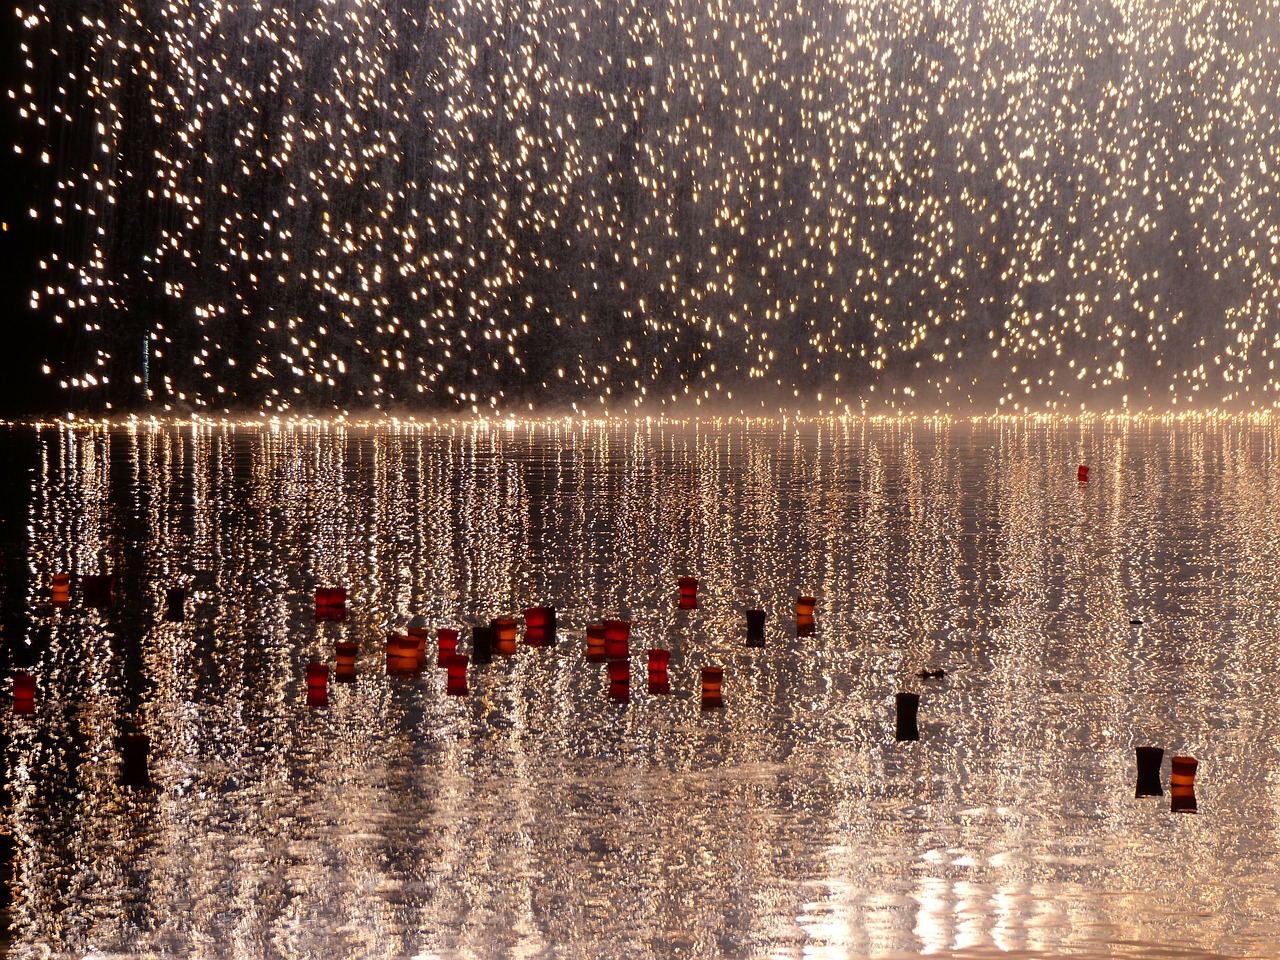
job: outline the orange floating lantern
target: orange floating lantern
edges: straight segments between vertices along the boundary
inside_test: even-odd
[[[342,587],[317,587],[315,596],[316,608],[316,619],[320,622],[340,622],[345,621],[347,616],[346,603],[346,589]]]
[[[35,705],[36,683],[35,677],[26,672],[15,675],[13,682],[13,710],[15,714],[29,715],[35,713]]]
[[[1156,747],[1136,747],[1137,779],[1134,797],[1155,796],[1162,796],[1163,792],[1160,777],[1160,773],[1163,757],[1163,749]]]
[[[586,652],[585,659],[589,662],[597,662],[605,660],[606,632],[606,626],[602,624],[593,624],[586,627]]]
[[[328,691],[329,669],[328,665],[323,663],[309,663],[306,668],[307,692],[307,705],[314,707],[323,707],[328,705]]]
[[[648,651],[648,689],[651,694],[670,694],[670,688],[668,670],[670,654],[668,650],[655,648]]]
[[[903,692],[895,694],[896,714],[896,730],[895,734],[898,741],[916,741],[920,740],[918,728],[918,709],[920,698],[919,694]]]
[[[1195,793],[1195,781],[1198,763],[1195,758],[1187,756],[1174,756],[1171,761],[1170,795],[1172,812],[1189,813],[1197,812],[1197,801]]]
[[[746,646],[760,647],[764,645],[765,635],[765,610],[745,610],[747,635],[746,640]]]
[[[609,694],[612,699],[622,701],[629,700],[630,692],[630,668],[628,660],[610,662],[607,667],[609,678]]]
[[[115,587],[115,578],[110,575],[86,575],[81,578],[81,588],[83,600],[86,607],[100,609],[110,608],[114,605],[115,599],[114,591]]]
[[[166,622],[181,622],[185,620],[185,609],[187,592],[185,588],[178,587],[167,590],[165,603],[166,609],[165,618]]]
[[[350,641],[340,641],[335,644],[335,661],[334,678],[336,682],[350,683],[356,680],[356,660],[358,653],[358,644]]]
[[[1089,479],[1089,466],[1083,464],[1078,466],[1077,471],[1077,481],[1082,484],[1087,483]]]
[[[149,773],[149,763],[150,739],[147,735],[139,733],[128,733],[120,738],[121,761],[120,784],[141,789],[153,786]]]
[[[469,657],[464,654],[455,653],[447,654],[446,664],[447,674],[447,693],[451,695],[464,695],[468,694],[467,675]]]
[[[494,652],[501,656],[507,657],[514,656],[517,651],[517,640],[518,622],[513,618],[498,618],[490,622],[496,638]]]
[[[811,596],[799,596],[797,600],[796,615],[797,636],[811,636],[815,630],[815,615],[816,599]]]
[[[405,634],[392,633],[387,636],[386,646],[387,670],[388,674],[409,675],[414,674],[421,670],[422,661],[419,655],[418,640]]]
[[[416,643],[419,668],[426,665],[426,648],[428,636],[428,629],[420,618],[414,618],[406,629],[407,636]]]
[[[683,576],[678,578],[679,596],[678,603],[678,609],[696,609],[698,605],[697,593],[699,584],[698,578]]]
[[[605,620],[605,639],[604,652],[606,659],[611,660],[627,659],[629,655],[629,638],[631,622],[624,620]]]
[[[703,709],[723,707],[723,667],[716,665],[712,665],[701,668],[701,705]]]
[[[440,627],[437,631],[437,642],[438,652],[437,663],[439,667],[448,667],[448,657],[457,652],[458,630]]]
[[[50,592],[51,604],[56,607],[65,607],[69,605],[70,578],[69,574],[54,574],[51,579]]]

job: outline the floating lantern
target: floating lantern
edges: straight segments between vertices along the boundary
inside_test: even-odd
[[[477,626],[472,629],[472,658],[477,665],[487,665],[493,663],[493,655],[496,638],[494,632],[491,627]]]
[[[668,670],[670,651],[663,649],[649,649],[648,654],[648,689],[651,694],[670,694],[670,688]]]
[[[703,709],[710,709],[723,707],[723,667],[716,665],[712,665],[701,668],[701,705]]]
[[[756,647],[763,646],[765,638],[765,611],[761,610],[745,610],[747,632],[746,645]]]
[[[437,642],[438,652],[437,663],[439,667],[448,667],[448,657],[457,652],[458,630],[446,628],[440,628],[437,632]]]
[[[920,698],[919,694],[913,693],[900,692],[895,695],[896,709],[896,740],[901,741],[919,741],[919,734],[917,722],[918,710]]]
[[[335,663],[334,678],[336,682],[350,683],[356,680],[356,660],[358,653],[358,644],[350,641],[340,641],[335,644]]]
[[[13,710],[15,714],[29,715],[35,713],[35,705],[36,681],[34,676],[25,672],[15,675],[13,682]]]
[[[306,669],[307,691],[307,705],[314,707],[323,707],[328,705],[328,691],[329,669],[327,663],[308,663]]]
[[[128,733],[120,738],[121,762],[120,783],[125,786],[145,788],[152,786],[149,770],[150,737],[140,733]]]
[[[799,596],[797,599],[796,618],[797,636],[811,636],[815,630],[815,617],[814,612],[816,604],[816,598],[809,596]]]
[[[455,652],[447,655],[445,666],[447,670],[447,693],[451,695],[464,695],[468,694],[467,677],[467,672],[469,661],[469,656]]]
[[[426,660],[426,647],[428,636],[428,629],[420,618],[415,618],[406,629],[407,636],[416,643],[418,664],[419,668],[425,666]]]
[[[524,642],[531,646],[547,646],[555,643],[556,619],[556,612],[554,606],[530,607],[523,611],[526,628]]]
[[[1197,813],[1197,803],[1194,786],[1198,763],[1197,759],[1187,756],[1174,756],[1171,761],[1171,777],[1170,782],[1171,812]]]
[[[610,662],[607,667],[609,678],[609,694],[612,699],[625,701],[629,699],[630,666],[628,660]]]
[[[101,609],[112,607],[115,599],[114,595],[115,579],[112,575],[87,575],[81,578],[81,588],[83,600],[86,607]]]
[[[1154,796],[1162,796],[1163,792],[1161,783],[1160,772],[1163,756],[1163,749],[1156,747],[1136,747],[1137,777],[1135,797]]]
[[[495,635],[495,652],[501,656],[508,657],[516,655],[516,648],[518,624],[514,618],[499,618],[491,621],[491,627]]]
[[[593,624],[586,627],[586,654],[585,659],[589,662],[598,662],[605,659],[606,634],[606,628],[604,624]]]
[[[622,620],[605,620],[605,641],[604,652],[606,659],[612,660],[627,659],[629,655],[629,637],[631,625],[630,621]]]
[[[51,579],[50,594],[51,603],[56,607],[65,607],[69,605],[70,578],[69,574],[54,574]]]
[[[347,615],[346,606],[346,589],[342,587],[318,587],[315,594],[316,610],[316,619],[320,622],[341,622],[345,620]]]
[[[185,608],[187,592],[185,588],[177,587],[166,591],[165,605],[166,609],[165,618],[166,622],[181,622],[185,620]]]
[[[698,605],[697,593],[699,582],[696,577],[678,577],[679,596],[678,603],[678,609],[696,609]]]
[[[1083,464],[1078,466],[1077,471],[1077,481],[1082,484],[1088,482],[1089,476],[1089,466]]]
[[[422,669],[422,661],[419,655],[419,644],[417,639],[404,634],[390,633],[386,640],[387,673],[392,674],[408,675],[416,673]]]

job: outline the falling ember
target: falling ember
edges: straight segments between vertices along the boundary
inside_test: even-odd
[[[1280,20],[1280,0],[1255,5],[931,3],[774,4],[760,0],[595,4],[570,0],[520,7],[484,0],[439,6],[375,0],[240,6],[220,0],[147,0],[83,10],[63,2],[18,8],[24,70],[7,98],[19,118],[17,155],[43,170],[50,188],[30,203],[43,269],[30,303],[67,346],[43,366],[76,405],[293,408],[422,405],[464,411],[515,411],[542,402],[598,411],[713,405],[718,410],[968,409],[1053,410],[1090,406],[1276,405],[1280,302],[1280,58],[1267,25]]]

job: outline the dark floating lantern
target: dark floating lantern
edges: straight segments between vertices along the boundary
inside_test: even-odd
[[[670,693],[670,686],[668,670],[670,651],[663,649],[650,649],[648,653],[648,689],[650,694],[664,695]]]
[[[698,578],[683,576],[678,578],[678,586],[679,594],[678,609],[696,609],[698,605],[697,593],[699,584]]]
[[[120,783],[125,786],[137,788],[148,788],[153,786],[149,773],[149,763],[150,739],[147,735],[139,733],[127,733],[120,738],[121,761]]]
[[[14,714],[29,715],[35,713],[36,680],[33,675],[24,672],[16,674],[13,681],[13,710]]]
[[[406,634],[390,633],[386,639],[387,673],[405,676],[418,673],[422,667],[422,661],[420,657],[418,640]]]
[[[615,701],[625,701],[630,699],[630,666],[627,660],[609,662],[607,666],[609,681],[609,696]]]
[[[340,641],[335,644],[335,661],[334,678],[336,682],[349,683],[356,681],[356,660],[358,653],[358,644],[350,641]]]
[[[478,665],[487,665],[492,664],[496,637],[492,628],[478,625],[473,628],[472,637],[472,660]]]
[[[447,667],[449,656],[457,652],[458,631],[450,628],[439,628],[437,632],[437,644],[438,650],[437,663],[438,667]]]
[[[586,650],[585,659],[589,662],[599,662],[605,660],[606,632],[606,626],[602,624],[593,624],[586,627]]]
[[[896,710],[896,740],[901,741],[916,741],[920,740],[917,720],[920,697],[917,693],[900,692],[895,694]]]
[[[1135,797],[1156,796],[1163,796],[1160,772],[1163,756],[1163,749],[1156,747],[1136,747],[1137,776]]]
[[[56,607],[65,607],[69,605],[70,593],[70,575],[63,573],[52,575],[50,589],[50,597],[52,605]]]
[[[701,668],[701,709],[713,709],[723,707],[723,668],[718,665],[712,665]]]
[[[114,604],[115,579],[112,575],[86,575],[81,578],[81,589],[84,603],[86,607],[100,609],[111,608]]]
[[[306,666],[307,694],[307,705],[314,707],[323,707],[328,705],[328,691],[329,669],[328,664],[312,662]]]
[[[451,695],[468,695],[467,672],[470,657],[455,652],[447,655],[445,664],[447,671],[447,693]]]
[[[316,618],[318,622],[340,622],[345,621],[347,616],[346,605],[346,589],[342,587],[318,587],[315,594],[316,612]]]
[[[553,645],[555,641],[556,623],[556,611],[554,606],[529,607],[523,611],[523,615],[526,627],[524,641],[527,645],[538,647]]]
[[[505,657],[515,656],[517,650],[517,640],[518,622],[513,618],[498,618],[491,621],[491,626],[495,636],[495,652],[499,655]]]
[[[1197,801],[1195,793],[1195,781],[1198,763],[1195,758],[1187,756],[1174,756],[1171,761],[1170,795],[1172,812],[1189,813],[1197,812]]]
[[[183,622],[185,618],[185,609],[187,593],[186,588],[177,587],[166,590],[165,607],[165,621],[170,622]]]
[[[759,647],[764,646],[765,636],[765,610],[745,610],[746,622],[746,646]]]
[[[607,660],[620,660],[629,658],[629,638],[631,622],[626,620],[605,620],[605,635],[604,654]]]
[[[796,619],[797,636],[812,636],[815,631],[815,616],[816,598],[802,595],[797,598]]]
[[[1083,484],[1088,482],[1090,467],[1082,464],[1077,467],[1077,479],[1078,483]]]

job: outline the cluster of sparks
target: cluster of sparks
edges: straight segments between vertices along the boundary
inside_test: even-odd
[[[1280,3],[1010,0],[874,3],[869,0],[427,0],[302,0],[132,0],[92,8],[50,0],[18,11],[28,81],[8,94],[24,122],[16,149],[46,165],[50,186],[29,211],[52,239],[31,304],[67,335],[47,374],[84,400],[265,408],[434,406],[488,412],[560,404],[593,411],[702,404],[750,412],[789,406],[823,412],[888,408],[1055,410],[1097,405],[1163,409],[1181,405],[1273,406],[1280,398],[1273,365],[1280,350],[1280,45]]]

